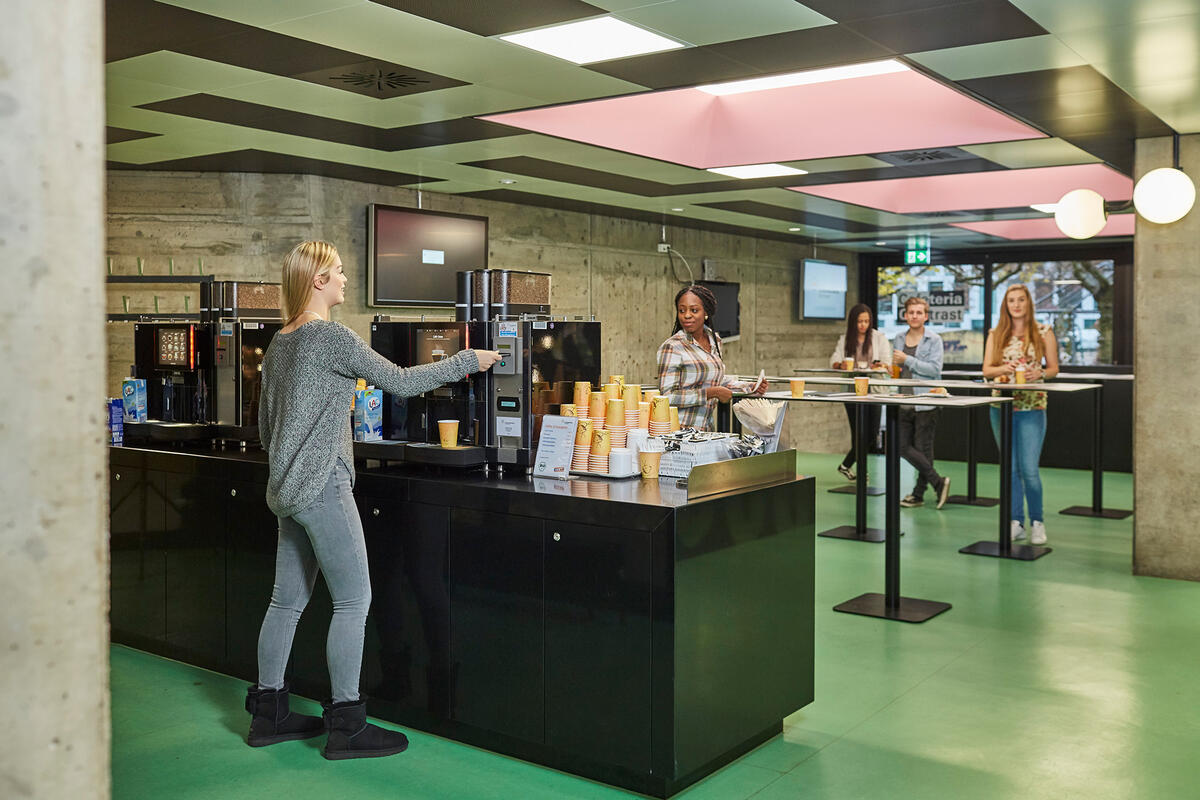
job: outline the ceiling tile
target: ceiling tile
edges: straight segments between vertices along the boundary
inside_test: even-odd
[[[613,14],[619,18],[695,45],[703,45],[809,28],[832,24],[830,19],[792,0],[740,0],[734,3],[727,0],[675,0],[633,8]]]
[[[708,48],[699,47],[673,50],[588,65],[593,71],[652,89],[661,89],[724,81],[754,76],[760,73],[757,69],[741,62],[724,57]]]
[[[705,49],[716,55],[749,65],[764,73],[795,71],[886,58],[897,52],[865,38],[841,25],[830,25],[785,33],[749,38],[712,45]]]
[[[825,15],[839,22],[845,22],[894,14],[910,12],[974,1],[972,0],[804,0],[804,5]]]
[[[964,150],[1009,168],[1014,169],[1087,163],[1094,163],[1098,158],[1061,139],[1048,138],[1034,140],[962,146]]]
[[[945,78],[956,81],[981,77],[1085,65],[1085,60],[1052,35],[1041,35],[909,54],[907,58],[938,73]]]
[[[1069,239],[1067,235],[1060,230],[1052,217],[1042,217],[1032,219],[1002,220],[956,223],[950,223],[954,226],[1008,240]],[[1094,238],[1099,238],[1115,236],[1134,236],[1135,214],[1119,214],[1109,216],[1106,225]]]
[[[976,1],[858,20],[846,24],[855,31],[873,41],[901,53],[917,52],[1046,34],[1044,29],[1005,0],[974,0]]]
[[[106,144],[110,145],[116,143],[141,139],[160,135],[159,134],[127,129],[111,126],[106,126]]]
[[[146,170],[245,172],[311,174],[395,186],[412,184],[421,180],[420,176],[270,152],[251,150],[240,150],[138,165],[134,168]]]
[[[1008,0],[1012,4],[1053,34],[1062,34],[1084,30],[1125,26],[1134,23],[1196,14],[1198,10],[1194,0]]]

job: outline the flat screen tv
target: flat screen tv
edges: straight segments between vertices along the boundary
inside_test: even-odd
[[[723,341],[734,341],[740,336],[740,316],[739,293],[740,284],[735,282],[713,281],[698,281],[697,284],[709,288],[714,294],[717,304],[715,318],[709,321],[709,326],[714,329]]]
[[[799,318],[821,320],[844,319],[846,312],[847,278],[847,265],[806,258],[803,263],[802,273],[800,281]]]
[[[372,204],[367,209],[367,277],[369,306],[453,306],[456,298],[456,271],[487,267],[488,250],[488,218]]]

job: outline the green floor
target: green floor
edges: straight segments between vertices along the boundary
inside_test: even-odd
[[[883,545],[817,539],[816,702],[785,720],[785,733],[676,797],[729,799],[841,798],[1054,798],[1186,798],[1200,796],[1195,760],[1199,752],[1200,584],[1130,576],[1132,522],[1060,516],[1057,509],[1090,502],[1090,472],[1044,470],[1051,555],[1031,563],[959,555],[959,546],[995,535],[997,510],[954,506],[903,510],[903,595],[952,602],[954,609],[922,625],[913,625],[834,613],[830,607],[865,591],[883,591]],[[318,756],[319,739],[252,750],[242,742],[246,727],[242,682],[121,647],[112,647],[114,797],[120,800],[206,798],[548,798],[618,798],[629,793],[415,732],[409,752],[394,758],[331,763]],[[818,530],[852,521],[853,497],[823,491],[845,482],[834,470],[836,456],[803,456],[802,467],[818,476]],[[1106,479],[1106,506],[1131,507],[1131,477],[1115,473]],[[966,491],[962,464],[947,464],[956,489]],[[995,487],[995,468],[982,468],[980,487]],[[872,499],[872,524],[882,527],[882,499]],[[882,480],[880,460],[871,469]]]

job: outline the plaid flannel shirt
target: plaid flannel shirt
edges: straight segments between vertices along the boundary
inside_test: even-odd
[[[720,355],[721,338],[707,326],[705,330],[713,347],[713,353],[706,352],[691,335],[681,330],[663,342],[657,353],[660,392],[669,398],[670,405],[678,407],[681,427],[693,427],[705,430],[714,430],[714,414],[717,401],[706,397],[705,388],[712,386],[725,386],[735,390],[743,388],[743,384],[725,377],[724,365]]]

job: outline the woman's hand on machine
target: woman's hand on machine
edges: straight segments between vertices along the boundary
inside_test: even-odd
[[[478,359],[479,367],[478,371],[483,372],[490,368],[501,359],[501,354],[497,351],[489,350],[475,349],[473,351]]]

